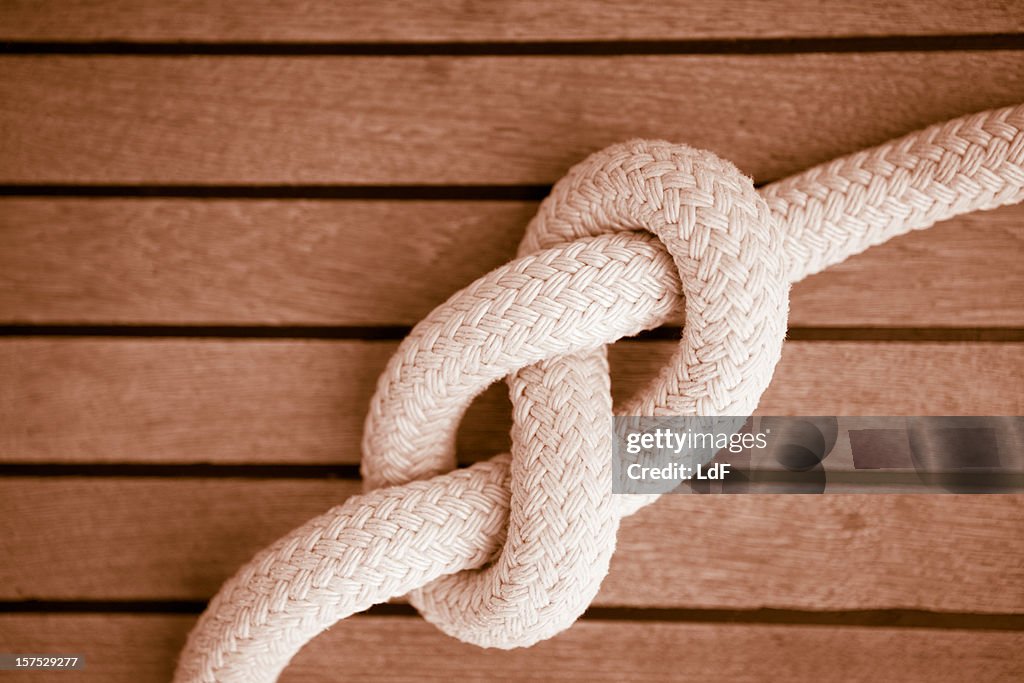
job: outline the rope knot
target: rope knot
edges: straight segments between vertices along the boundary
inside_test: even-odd
[[[653,385],[626,405],[625,414],[745,414],[753,410],[780,356],[786,321],[788,282],[783,272],[779,233],[771,214],[747,177],[713,154],[666,142],[637,140],[608,148],[573,168],[555,187],[528,228],[518,259],[453,296],[413,330],[383,375],[366,424],[362,472],[368,487],[394,486],[454,469],[455,430],[471,399],[494,380],[508,374],[513,410],[509,516],[506,541],[488,567],[447,574],[409,596],[426,619],[459,639],[486,647],[528,646],[566,629],[588,607],[608,569],[621,513],[611,491],[612,406],[609,373],[602,345],[662,321],[686,294],[686,320],[681,347]],[[621,233],[647,231],[647,239]]]
[[[751,415],[779,359],[786,326],[789,284],[887,239],[965,212],[1024,200],[1024,109],[1022,105],[962,117],[814,168],[756,191],[751,182],[726,161],[682,145],[641,140],[615,145],[588,158],[557,183],[528,228],[518,258],[459,291],[415,327],[383,372],[366,421],[362,469],[367,491],[307,522],[259,553],[223,586],[191,633],[175,678],[180,682],[273,681],[303,644],[338,620],[405,593],[426,617],[447,633],[482,646],[511,647],[529,645],[569,626],[587,608],[608,568],[619,521],[657,496],[611,496],[612,403],[604,345],[664,322],[685,298],[686,321],[677,353],[650,385],[618,410],[622,415]],[[507,376],[514,408],[511,453],[455,470],[455,430],[473,396]]]

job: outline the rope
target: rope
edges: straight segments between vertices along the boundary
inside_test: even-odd
[[[604,345],[662,323],[685,300],[686,321],[679,350],[652,384],[616,412],[629,415],[747,415],[753,412],[779,360],[786,327],[790,284],[890,238],[965,213],[1024,200],[1024,109],[1022,105],[962,117],[817,167],[756,191],[750,179],[711,153],[660,141],[632,141],[595,153],[558,182],[528,227],[518,258],[459,291],[417,325],[392,358],[379,382],[366,422],[362,469],[367,491],[324,513],[264,549],[223,586],[190,635],[174,679],[179,682],[274,681],[301,646],[340,619],[403,594],[438,628],[466,642],[502,649],[530,645],[568,628],[589,605],[608,569],[619,521],[657,496],[611,496],[611,396]],[[507,376],[513,405],[512,454],[455,470],[455,433],[466,407],[488,384]]]

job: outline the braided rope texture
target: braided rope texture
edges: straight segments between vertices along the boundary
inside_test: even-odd
[[[657,496],[611,496],[611,396],[604,345],[662,323],[683,304],[687,314],[681,342],[670,363],[651,384],[616,412],[631,415],[745,415],[753,412],[778,362],[785,333],[790,284],[881,242],[962,213],[1024,200],[1024,109],[1023,105],[968,115],[828,163],[755,191],[751,181],[715,155],[660,141],[632,141],[595,153],[558,182],[528,228],[518,258],[459,291],[416,326],[388,364],[370,406],[363,446],[364,492],[303,525],[261,552],[222,587],[191,633],[174,678],[178,682],[274,681],[302,645],[342,618],[407,593],[424,617],[458,639],[488,647],[524,647],[564,631],[588,607],[607,572],[619,521]],[[454,434],[468,404],[490,383],[507,376],[513,407],[512,453],[455,470]]]

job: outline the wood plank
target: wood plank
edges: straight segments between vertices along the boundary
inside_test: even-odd
[[[667,40],[712,38],[955,34],[1024,31],[1024,18],[1014,3],[986,0],[972,3],[970,12],[951,0],[930,3],[926,13],[913,0],[867,3],[845,0],[825,4],[796,0],[741,0],[730,4],[729,13],[701,0],[667,0],[657,3],[632,3],[627,7],[610,0],[563,0],[555,6],[534,0],[515,0],[498,3],[475,0],[444,0],[432,2],[428,11],[417,2],[358,0],[340,5],[329,0],[295,1],[250,0],[242,7],[204,0],[142,0],[6,0],[0,7],[0,40],[248,41],[432,42],[455,41]]]
[[[396,347],[394,342],[252,340],[11,338],[0,343],[0,462],[77,462],[358,463],[363,417],[379,373]],[[771,386],[761,400],[760,414],[849,415],[1018,415],[1024,410],[1024,343],[932,343],[788,342]],[[493,387],[471,407],[459,436],[460,457],[469,462],[507,449],[510,411],[503,385]],[[620,400],[630,395],[656,374],[671,352],[675,342],[632,342],[613,345],[611,354],[615,393]]]
[[[712,681],[743,682],[778,680],[808,683],[883,680],[934,683],[970,680],[995,682],[1019,680],[1024,671],[1019,654],[1024,638],[1019,632],[708,623],[645,622],[581,620],[565,633],[531,648],[508,651],[479,649],[447,637],[422,620],[412,617],[354,617],[338,624],[302,649],[282,675],[281,682],[335,682],[342,670],[347,679],[365,681],[492,681],[496,679],[527,681],[669,681],[676,683]],[[6,673],[5,680],[46,681],[73,677],[76,682],[128,683],[168,680],[194,617],[177,615],[4,615],[0,617],[0,641],[19,651],[74,652],[86,655],[87,669],[74,674]]]
[[[411,325],[468,282],[513,258],[524,227],[538,207],[534,202],[445,201],[325,201],[0,198],[0,321],[12,323]],[[795,286],[789,319],[792,326],[1024,326],[1024,264],[1018,256],[1024,249],[1024,204],[965,216],[879,246]]]
[[[86,660],[86,669],[72,673],[58,672],[4,672],[5,679],[35,683],[61,682],[70,679],[76,683],[105,682],[170,681],[178,655],[196,618],[192,616],[172,615],[93,615],[1,614],[0,619],[0,642],[7,653],[41,654],[45,652],[81,654]]]
[[[715,151],[763,182],[950,117],[1024,100],[1024,51],[719,56],[535,57],[97,57],[9,56],[0,58],[0,101],[11,104],[0,109],[1,183],[178,183],[531,184],[552,182],[587,154],[633,136],[667,138]]]
[[[892,608],[999,613],[1024,612],[1024,495],[970,496],[850,495],[846,496],[713,496],[669,495],[624,521],[612,567],[595,604],[616,607],[846,610]],[[358,493],[356,481],[132,478],[16,477],[0,481],[0,547],[6,560],[0,568],[0,600],[205,600],[253,554],[297,525]]]

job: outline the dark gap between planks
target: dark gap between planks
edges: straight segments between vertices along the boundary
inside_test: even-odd
[[[201,478],[282,479],[333,479],[358,481],[360,477],[360,464],[223,464],[189,463],[35,463],[0,462],[0,477],[110,477]],[[469,464],[459,464],[463,468]]]
[[[333,185],[325,184],[279,185],[252,184],[240,185],[192,185],[180,184],[152,185],[59,183],[55,184],[0,184],[0,197],[115,198],[237,199],[284,199],[420,201],[539,201],[550,193],[551,185]]]
[[[25,323],[0,324],[0,337],[125,338],[264,339],[388,341],[398,341],[407,337],[412,328],[404,325],[356,326],[309,325],[195,325],[127,324]],[[789,327],[787,340],[832,342],[845,341],[898,342],[1024,342],[1024,328],[1014,327],[854,327],[850,326],[804,327]],[[665,326],[643,332],[624,341],[633,342],[670,341],[679,339],[682,331],[679,327]]]
[[[359,464],[241,464],[219,465],[204,463],[34,463],[0,462],[0,478],[32,477],[37,478],[132,478],[219,479],[226,478],[257,480],[306,479],[360,482],[360,468]],[[829,480],[841,484],[890,484],[915,487],[921,484],[919,475],[915,473],[841,472],[830,473]],[[991,486],[991,474],[987,472],[965,472],[961,470],[936,470],[931,473],[937,476],[956,476],[958,484],[979,487],[984,490]],[[1008,489],[989,491],[993,493],[1013,493],[1024,489],[1024,474],[1007,472],[1000,476],[999,485]],[[791,483],[793,473],[785,470],[762,470],[756,472],[757,481]],[[754,474],[753,470],[738,468],[733,473],[746,478]],[[459,462],[457,468],[471,467],[473,462]]]
[[[78,41],[5,41],[0,44],[0,54],[14,55],[225,56],[434,56],[470,57],[475,56],[548,56],[571,57],[638,55],[775,55],[820,53],[923,52],[969,50],[1012,50],[1024,48],[1024,34],[1012,33],[912,36],[861,36],[806,38],[748,38],[679,40],[501,41],[334,43],[327,42],[235,41],[216,42]]]
[[[1017,631],[1024,631],[1024,615],[1008,613],[980,613],[938,612],[909,609],[884,609],[813,611],[765,608],[753,609],[716,609],[591,607],[582,616],[582,620],[601,621],[700,623],[709,624],[748,624],[838,627],[845,626],[929,629]],[[125,601],[30,601],[0,601],[0,613],[33,614],[175,614],[198,615],[206,608],[206,601],[171,601],[149,600]],[[403,604],[380,604],[353,616],[419,617],[414,607]]]

